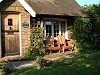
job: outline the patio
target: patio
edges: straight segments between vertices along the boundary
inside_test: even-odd
[[[49,36],[45,37],[45,41],[44,39],[43,42],[45,45],[45,53],[50,52],[48,53],[52,54],[52,52],[58,51],[60,53],[61,52],[66,53],[64,52],[68,50],[72,52],[74,50],[75,44],[75,42],[74,44],[72,39],[65,39],[63,36],[59,35],[56,37],[56,40],[53,36]]]

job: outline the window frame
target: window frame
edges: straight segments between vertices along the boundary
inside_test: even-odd
[[[46,32],[46,22],[51,22],[52,25],[51,26],[52,30],[51,28],[52,33],[51,31],[51,36],[54,36],[55,38],[54,33],[54,22],[58,22],[59,24],[58,23],[59,28],[58,26],[59,30],[58,28],[59,31],[59,33],[58,31],[59,35],[62,35],[62,29],[61,31],[62,27],[61,29],[62,25],[61,27],[61,22],[65,22],[65,29],[64,34],[65,32],[64,36],[66,39],[67,35],[67,21],[63,20],[65,21],[58,21],[52,20],[54,21],[46,20],[44,22],[44,33],[45,37],[47,33]]]

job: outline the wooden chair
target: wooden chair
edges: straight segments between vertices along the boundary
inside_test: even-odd
[[[60,45],[58,41],[53,39],[55,38],[52,36],[48,36],[47,36],[45,41],[44,39],[45,49],[45,54],[48,50],[50,53],[51,55],[52,53],[52,51],[57,50],[60,52]]]
[[[58,34],[57,38],[59,42],[63,52],[64,53],[66,49],[72,51],[73,51],[74,45],[72,43],[71,38],[70,40],[66,40],[63,36],[59,35]]]

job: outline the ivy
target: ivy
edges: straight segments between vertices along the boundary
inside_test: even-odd
[[[33,28],[31,31],[31,36],[30,34],[31,40],[31,41],[30,45],[26,48],[26,52],[25,56],[28,58],[34,59],[35,58],[38,56],[43,56],[44,54],[44,48],[43,39],[44,33],[43,32],[43,28],[39,28],[41,27],[37,28]]]

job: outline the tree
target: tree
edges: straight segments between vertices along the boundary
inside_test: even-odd
[[[75,41],[76,39],[76,43],[78,44],[76,44],[79,49],[79,51],[83,51],[82,52],[87,49],[91,48],[91,42],[90,44],[91,40],[91,35],[90,35],[92,27],[92,26],[90,22],[90,19],[89,18],[85,18],[77,17],[75,20],[73,27],[73,31],[74,35],[73,34]]]
[[[92,30],[90,34],[93,36],[91,36],[91,40],[94,44],[94,47],[100,49],[100,45],[99,47],[100,43],[100,3],[98,4],[94,4],[89,6],[85,6],[84,8],[89,15],[90,17],[89,18],[92,24]]]
[[[99,4],[95,4],[87,6],[84,6],[85,11],[89,14],[89,17],[85,18],[78,17],[75,19],[74,26],[73,31],[74,29],[74,38],[77,40],[78,44],[77,46],[83,50],[83,51],[89,49],[89,50],[94,49],[100,49],[100,45],[99,47],[100,43],[100,2]]]

